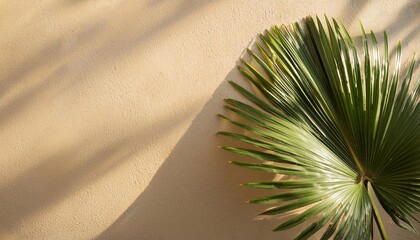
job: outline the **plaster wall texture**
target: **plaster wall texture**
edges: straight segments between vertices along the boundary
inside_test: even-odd
[[[239,58],[260,32],[273,25],[297,21],[308,14],[341,18],[354,37],[360,33],[358,19],[362,20],[365,28],[379,33],[388,29],[391,45],[402,39],[405,54],[419,51],[420,2],[415,0],[341,1],[241,1],[225,0],[211,1],[189,0],[30,0],[10,1],[2,0],[0,6],[0,239],[242,239],[292,239],[305,225],[286,233],[271,233],[272,229],[279,221],[254,220],[254,216],[266,207],[245,204],[245,200],[261,195],[261,191],[239,187],[240,183],[268,176],[231,166],[227,163],[234,158],[215,147],[228,141],[215,136],[215,132],[225,127],[214,115],[222,111],[222,98],[237,96],[227,84],[227,80],[242,81],[235,67]],[[399,229],[386,217],[390,239],[417,239],[415,235]]]

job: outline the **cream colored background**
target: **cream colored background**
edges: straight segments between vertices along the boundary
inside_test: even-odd
[[[216,137],[215,132],[223,128],[223,124],[214,116],[222,110],[222,98],[237,96],[227,84],[227,80],[241,81],[235,67],[244,50],[254,39],[257,34],[272,25],[297,21],[310,13],[341,18],[354,36],[359,34],[358,19],[362,20],[366,29],[380,33],[387,28],[393,45],[399,39],[403,40],[405,54],[419,50],[419,1],[291,1],[250,1],[91,0],[2,0],[0,7],[0,239],[231,239],[291,239],[301,228],[287,233],[274,233],[270,231],[279,221],[255,221],[254,216],[266,206],[246,205],[245,200],[266,193],[241,187],[239,183],[267,176],[231,166],[227,162],[235,157],[215,148],[226,140]],[[416,239],[416,236],[395,227],[386,219],[391,239]]]

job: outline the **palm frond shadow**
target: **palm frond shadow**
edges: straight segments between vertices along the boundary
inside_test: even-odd
[[[181,1],[177,3],[175,11],[158,19],[145,29],[139,30],[137,24],[114,23],[112,16],[107,15],[98,18],[92,16],[95,20],[88,18],[82,23],[78,22],[80,30],[76,31],[71,37],[65,35],[48,42],[43,42],[42,47],[32,54],[30,50],[22,56],[10,54],[5,55],[19,59],[18,64],[14,66],[9,64],[13,59],[3,58],[7,67],[2,70],[0,77],[0,127],[7,124],[21,113],[30,108],[34,102],[33,99],[41,99],[45,96],[53,98],[58,95],[75,88],[86,82],[99,68],[108,67],[131,52],[137,51],[149,43],[155,40],[157,36],[169,28],[174,26],[184,18],[206,7],[210,2],[201,0],[193,3],[189,1]],[[115,4],[115,11],[126,11],[127,21],[135,22],[130,15],[140,16],[155,10],[162,4],[172,5],[171,1],[160,1],[155,3],[151,1],[145,9],[141,2],[132,5],[131,9],[127,10],[123,4]],[[64,2],[47,4],[28,21],[37,21],[42,15],[50,12],[69,11],[68,3]],[[11,39],[16,41],[14,48],[27,48],[26,43],[19,39]],[[77,1],[73,4],[94,4],[94,1]],[[72,65],[79,63],[83,61],[83,68],[74,69]],[[48,73],[41,77],[38,76],[40,71],[44,71]],[[124,27],[115,29],[114,24],[119,24]],[[101,44],[94,44],[98,39],[103,39]],[[110,30],[115,32],[111,35],[107,35]],[[65,26],[71,28],[76,28],[77,26]],[[126,36],[121,39],[121,35]]]
[[[215,132],[224,125],[215,115],[223,109],[220,104],[225,96],[238,97],[236,93],[232,92],[226,80],[216,89],[211,98],[205,105],[154,176],[147,187],[126,211],[107,229],[95,239],[171,239],[177,240],[192,239],[228,239],[235,238],[249,240],[257,238],[278,240],[278,236],[272,235],[269,229],[273,226],[266,225],[264,221],[255,221],[250,217],[261,211],[264,207],[256,205],[252,207],[247,206],[245,199],[256,197],[258,192],[242,188],[239,184],[250,178],[271,180],[273,176],[269,176],[256,172],[238,172],[234,166],[229,165],[228,161],[229,157],[222,150],[215,147],[232,141],[216,137]],[[230,80],[239,78],[239,73],[235,67],[225,78]],[[243,231],[244,227],[250,231]],[[246,159],[242,156],[237,159]],[[286,237],[282,239],[292,239]]]
[[[106,38],[108,32],[115,30],[109,27],[112,14],[106,14],[97,17],[94,12],[63,27],[76,30],[70,34],[60,31],[58,36],[51,36],[47,38],[42,34],[36,36],[35,42],[42,42],[35,46],[32,41],[23,40],[17,36],[8,36],[13,48],[26,50],[21,55],[5,54],[2,59],[5,66],[2,70],[0,78],[0,129],[5,132],[16,127],[15,120],[25,119],[27,114],[31,117],[41,115],[33,109],[39,102],[56,103],[61,107],[66,108],[66,103],[60,103],[63,93],[79,92],[88,77],[104,65],[113,64],[130,52],[138,50],[148,42],[154,41],[158,35],[188,16],[206,7],[208,1],[198,1],[193,4],[183,0],[172,14],[165,15],[153,22],[154,24],[144,29],[140,29],[137,24],[121,24],[130,29],[118,28],[119,31],[127,31],[123,39],[118,33]],[[184,121],[189,115],[188,111],[180,111],[178,116],[164,116],[165,119],[155,119],[160,131],[153,126],[140,126],[138,131],[126,133],[124,127],[116,126],[121,129],[118,139],[107,135],[113,129],[100,129],[93,123],[88,132],[77,132],[79,141],[68,143],[65,149],[59,148],[45,149],[45,155],[35,151],[31,160],[35,162],[34,166],[21,171],[0,186],[0,216],[5,216],[0,218],[0,237],[17,232],[22,223],[30,220],[38,213],[53,206],[79,192],[85,187],[130,161],[142,150],[154,142],[172,132],[174,125]],[[73,11],[65,1],[47,3],[38,9],[28,10],[27,18],[23,17],[27,23],[47,18],[43,15],[54,15],[62,11],[69,15]],[[132,9],[126,13],[145,13],[155,6],[143,9],[142,2],[131,4]],[[121,4],[115,6],[115,11],[121,11],[125,7]],[[16,136],[5,135],[5,143],[14,138]],[[45,126],[46,135],[54,131]],[[82,4],[95,1],[73,1]],[[26,151],[34,146],[21,146]],[[97,141],[98,136],[104,136],[103,141]],[[65,121],[61,126],[70,128]],[[81,68],[77,66],[85,62]],[[55,23],[50,27],[54,29]]]
[[[145,149],[153,142],[166,137],[166,134],[171,134],[175,125],[184,122],[189,116],[189,111],[184,111],[176,116],[166,116],[158,122],[160,132],[152,126],[144,126],[144,130],[133,132],[131,128],[127,136],[103,143],[90,140],[102,135],[98,130],[87,134],[79,141],[68,145],[66,149],[57,150],[44,157],[39,157],[38,161],[40,164],[11,179],[7,183],[0,186],[0,216],[9,216],[0,218],[0,238],[5,237],[1,234],[14,233],[25,220],[69,198],[74,194],[82,192],[84,187],[96,182],[113,172],[125,164],[138,160],[138,154]],[[79,203],[80,208],[85,207],[85,203]]]

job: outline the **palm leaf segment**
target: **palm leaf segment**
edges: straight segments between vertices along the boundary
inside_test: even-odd
[[[397,48],[395,70],[390,74],[387,37],[384,32],[384,53],[381,59],[374,33],[367,37],[362,27],[363,56],[360,62],[355,45],[343,25],[334,20],[330,22],[326,17],[326,27],[316,18],[307,17],[302,23],[295,23],[288,27],[273,27],[260,36],[262,44],[258,44],[259,55],[249,51],[255,64],[245,61],[239,71],[258,89],[257,95],[232,82],[232,86],[247,99],[247,103],[227,98],[225,107],[243,120],[233,120],[225,116],[219,115],[243,129],[245,133],[219,132],[220,134],[251,145],[251,148],[223,147],[225,150],[263,161],[259,163],[232,162],[244,167],[293,177],[288,180],[246,183],[250,187],[266,189],[282,189],[279,194],[251,200],[251,203],[278,204],[262,213],[266,215],[282,214],[301,209],[300,213],[278,226],[275,231],[288,229],[310,219],[314,222],[300,234],[296,239],[306,239],[322,228],[323,232],[322,238],[347,239],[368,239],[372,237],[374,217],[383,238],[387,238],[370,191],[374,191],[380,203],[397,225],[415,232],[411,222],[420,207],[420,128],[419,81],[411,83],[415,64],[414,57],[404,76],[400,76],[401,54],[400,43]]]

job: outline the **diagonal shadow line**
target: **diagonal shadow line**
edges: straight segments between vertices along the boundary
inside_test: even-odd
[[[0,88],[1,90],[0,101],[4,94],[10,90],[15,86],[21,84],[30,77],[32,73],[45,66],[48,66],[53,64],[59,59],[65,58],[66,52],[61,51],[62,47],[62,40],[57,40],[48,44],[32,57],[26,59],[23,63],[18,66],[12,71],[0,80]],[[97,37],[104,25],[102,21],[100,21],[84,29],[75,36],[73,37],[78,40],[77,44],[73,44],[73,47],[65,50],[68,52],[78,51],[90,41]]]
[[[173,25],[182,18],[185,17],[202,8],[210,2],[202,0],[192,2],[185,0],[179,4],[175,12],[147,29],[146,31],[139,34],[128,33],[122,40],[118,34],[102,45],[92,48],[87,51],[82,48],[99,36],[100,30],[104,28],[105,19],[86,29],[81,32],[75,37],[79,42],[73,45],[73,49],[67,49],[63,53],[60,41],[49,44],[35,55],[25,61],[9,74],[0,80],[0,124],[10,120],[16,115],[29,106],[32,100],[42,94],[50,91],[63,81],[56,78],[63,75],[69,62],[64,62],[52,75],[29,90],[25,92],[13,97],[9,103],[2,102],[3,96],[17,86],[25,83],[31,76],[35,72],[39,69],[45,67],[50,67],[58,60],[65,58],[67,53],[78,51],[83,51],[77,58],[71,61],[75,61],[86,56],[95,58],[84,64],[83,74],[85,78],[95,69],[106,61],[123,56],[134,49],[138,45],[144,43],[152,38],[165,29]],[[74,87],[83,81],[71,81],[66,85]]]
[[[26,60],[23,64],[19,66],[0,81],[0,128],[5,124],[12,120],[17,114],[29,107],[34,103],[33,99],[38,99],[41,95],[50,93],[63,87],[74,84],[75,80],[69,80],[68,76],[70,73],[65,63],[58,65],[54,62],[58,60],[66,58],[67,54],[60,50],[62,46],[59,39],[46,47],[34,56]],[[78,52],[91,41],[99,36],[101,30],[104,25],[103,22],[98,22],[85,29],[76,36],[78,43],[73,45],[69,52]],[[11,96],[9,101],[5,101],[4,97],[7,92],[13,90],[19,85],[27,85],[35,79],[36,83],[27,90],[21,90]],[[34,78],[33,74],[40,69],[47,67],[51,69],[51,73],[41,80]]]
[[[347,22],[347,26],[349,26],[357,20],[356,17],[366,8],[369,1],[361,0],[347,0],[347,3],[345,7],[344,6],[345,12],[342,13],[341,16],[346,16],[343,18],[349,19],[345,22]]]
[[[108,173],[128,162],[136,159],[138,153],[147,148],[148,145],[169,134],[174,130],[174,125],[180,124],[190,117],[190,111],[186,109],[176,116],[165,116],[156,126],[160,127],[158,132],[154,127],[149,128],[145,126],[144,130],[132,134],[112,142],[99,146],[95,146],[95,142],[90,141],[94,136],[86,136],[84,140],[67,147],[66,150],[60,150],[55,152],[47,158],[39,161],[41,164],[33,168],[28,170],[17,177],[9,181],[6,185],[0,186],[0,238],[2,233],[10,233],[15,231],[26,218],[35,214],[51,205],[55,204],[78,191],[81,191],[84,187],[98,179],[105,177]]]
[[[147,138],[151,143],[158,138],[153,132],[146,135],[139,134],[99,148],[96,152],[75,164],[73,161],[77,158],[75,152],[80,151],[83,143],[74,147],[72,151],[58,151],[48,158],[43,160],[41,165],[24,173],[17,178],[0,188],[0,224],[0,230],[12,231],[12,229],[16,229],[25,218],[52,204],[61,200],[70,194],[70,189],[77,185],[82,186],[102,176],[119,165],[148,144],[145,144],[132,150],[127,148],[131,143]],[[1,83],[2,91],[7,92],[30,77],[32,73],[43,67],[53,64],[55,60],[66,57],[61,51],[60,43],[56,42],[47,46],[36,55],[26,61],[3,79]],[[56,79],[66,71],[65,63],[57,69],[51,76],[32,89],[14,99],[10,105],[3,104],[0,113],[0,118],[3,123],[15,114],[27,107],[31,100],[43,92],[52,91],[45,86],[54,87]],[[79,37],[83,41],[75,45],[75,49],[80,49],[98,33],[102,24],[98,24],[98,28],[81,33]],[[164,121],[168,123],[159,123],[161,129],[167,127],[168,132],[172,131],[171,126],[177,122],[177,118],[172,116]],[[184,16],[182,6],[175,17],[170,17],[163,23],[156,25],[160,28],[164,24],[173,24],[172,21]],[[106,48],[97,50],[98,57],[103,56],[102,50],[110,50],[120,48],[111,42]],[[143,40],[153,37],[156,31],[150,30],[139,40]],[[190,9],[196,9],[186,2],[184,3]],[[139,42],[133,37],[132,44]],[[108,166],[104,171],[104,165]],[[128,47],[126,51],[132,49]],[[18,199],[22,200],[19,204]]]
[[[265,207],[244,206],[242,202],[246,199],[253,199],[262,193],[257,190],[244,190],[234,186],[238,183],[250,181],[254,178],[260,181],[273,180],[266,175],[254,172],[240,172],[235,170],[227,165],[227,155],[215,150],[216,145],[225,145],[222,140],[212,135],[217,132],[219,127],[215,115],[221,112],[222,98],[226,96],[230,97],[232,92],[226,81],[241,78],[236,71],[232,70],[200,112],[164,163],[156,173],[144,192],[134,201],[130,207],[103,232],[96,239],[195,239],[257,239],[278,239],[279,235],[272,234],[270,230],[275,226],[261,222],[253,222],[249,217],[256,214],[256,209],[261,210]],[[309,223],[304,223],[282,235],[281,239],[291,239],[307,227]]]
[[[264,206],[251,206],[246,204],[244,200],[253,199],[262,193],[258,190],[252,189],[245,189],[237,184],[255,179],[262,180],[271,180],[272,176],[256,171],[237,171],[236,167],[228,164],[232,156],[215,147],[219,145],[226,145],[226,141],[231,141],[214,135],[220,128],[220,121],[215,115],[223,111],[222,99],[226,97],[238,97],[226,81],[241,78],[239,73],[235,68],[227,76],[225,80],[215,91],[211,99],[207,102],[169,156],[157,171],[145,190],[117,220],[95,239],[101,240],[106,239],[202,239],[253,239],[257,236],[261,239],[278,239],[279,235],[272,234],[271,230],[274,226],[263,221],[255,221],[251,218],[258,212],[262,210]],[[302,232],[304,225],[295,229]],[[250,231],[242,231],[246,228]]]
[[[209,4],[215,1],[199,0],[192,1],[184,0],[179,3],[176,9],[172,14],[168,15],[163,19],[150,26],[144,31],[140,33],[136,33],[136,29],[128,29],[115,35],[102,45],[89,53],[90,56],[95,56],[96,61],[91,61],[85,65],[86,70],[86,74],[89,74],[93,68],[94,69],[106,61],[110,62],[110,59],[116,59],[126,55],[132,51],[137,47],[146,43],[165,30],[173,26],[183,18],[185,18],[194,13],[204,8]],[[156,4],[155,5],[152,0],[150,5],[149,3],[144,10],[143,8],[140,12],[149,12],[148,8],[154,8]],[[133,9],[127,10],[128,14],[137,10],[134,7]],[[159,5],[171,1],[163,0],[157,4]],[[118,9],[114,10],[118,13]],[[126,37],[121,38],[122,35]]]

